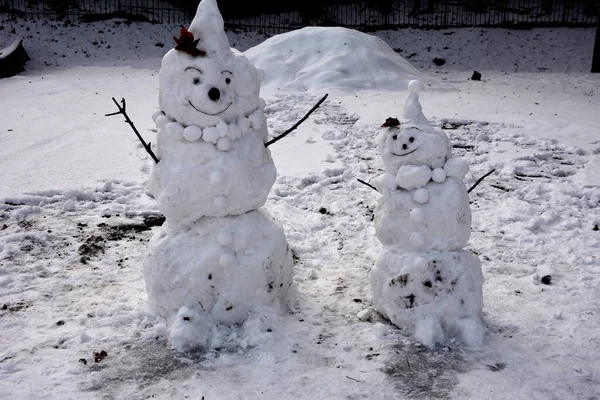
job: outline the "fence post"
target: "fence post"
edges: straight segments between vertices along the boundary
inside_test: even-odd
[[[592,60],[592,65],[591,72],[594,73],[600,73],[600,14],[598,17],[598,23],[596,28],[596,32],[594,48]]]

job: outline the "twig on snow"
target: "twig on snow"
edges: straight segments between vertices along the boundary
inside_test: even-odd
[[[357,179],[357,181],[365,185],[378,192],[378,190],[372,185],[368,183],[363,180],[359,179]]]
[[[364,383],[365,382],[351,377],[349,376],[344,376],[349,379],[360,383]]]
[[[289,129],[287,130],[283,133],[275,137],[269,141],[265,143],[265,147],[267,147],[272,144],[278,141],[289,134],[290,133],[294,130],[309,117],[311,113],[315,111],[324,101],[328,96],[328,94],[325,94],[325,95],[308,113],[293,126]]]
[[[123,114],[125,118],[125,122],[129,124],[138,138],[142,144],[147,153],[151,156],[155,163],[159,163],[159,160],[153,152],[150,146],[151,144],[150,142],[146,143],[127,114],[126,111],[126,103],[123,97],[121,101],[121,105],[116,101],[114,97],[112,99],[115,104],[119,110],[118,112],[107,114],[104,116],[111,116],[121,114]]]
[[[495,169],[493,169],[487,173],[483,176],[478,179],[468,190],[468,193],[470,193],[481,181],[494,172],[495,172]]]

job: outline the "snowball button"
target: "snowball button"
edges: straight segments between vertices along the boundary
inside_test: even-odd
[[[183,135],[184,128],[183,127],[180,123],[176,122],[171,122],[166,125],[166,130],[169,135],[174,138],[181,138]]]
[[[432,180],[437,183],[439,183],[443,182],[446,178],[447,175],[446,174],[445,170],[442,168],[437,168],[433,170],[432,176]]]
[[[218,185],[224,182],[224,172],[220,169],[216,169],[211,172],[210,176],[210,180],[211,184],[216,185]]]
[[[183,130],[183,137],[188,141],[193,142],[199,140],[202,135],[202,131],[201,128],[195,125],[190,125]]]
[[[217,148],[222,151],[228,151],[231,147],[231,140],[227,137],[221,137],[217,142]]]
[[[220,138],[221,137],[224,137],[228,135],[229,128],[228,127],[227,123],[226,123],[222,120],[221,120],[217,123],[216,127],[219,133]]]
[[[415,190],[414,196],[414,200],[418,203],[422,204],[426,203],[429,199],[429,193],[427,189],[422,188]]]
[[[262,126],[264,116],[261,110],[255,110],[248,118],[253,128],[257,130]]]
[[[165,129],[166,125],[170,122],[171,122],[171,119],[165,115],[160,115],[162,116],[158,116],[155,122],[158,128],[161,129]]]
[[[152,119],[155,124],[158,118],[159,117],[164,115],[164,112],[162,110],[158,109],[152,115]]]
[[[218,129],[215,127],[208,127],[204,129],[203,134],[203,139],[207,142],[212,143],[216,143],[220,136],[219,133]]]
[[[410,211],[410,216],[411,220],[417,223],[420,223],[424,221],[425,217],[424,211],[420,208],[415,208]]]

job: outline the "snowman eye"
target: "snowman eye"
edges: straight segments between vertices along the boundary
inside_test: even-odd
[[[397,139],[397,135],[395,134],[392,136],[393,140],[396,140]]]
[[[414,137],[410,137],[409,139],[409,143],[410,141],[411,143],[414,142],[415,138],[414,140]]]
[[[193,84],[196,85],[200,84],[200,78],[197,77],[193,79]]]
[[[226,78],[225,82],[227,83],[225,84],[230,84],[231,80],[230,78]]]

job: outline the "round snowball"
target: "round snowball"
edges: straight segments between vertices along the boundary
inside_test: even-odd
[[[184,128],[183,127],[180,123],[176,122],[171,122],[166,125],[166,128],[165,128],[167,132],[171,137],[180,139],[183,135]]]
[[[410,235],[410,240],[412,244],[416,247],[421,247],[423,246],[425,242],[425,238],[423,234],[420,232],[415,232]]]
[[[207,142],[212,143],[216,143],[220,136],[218,129],[215,127],[208,127],[203,130],[203,139]]]
[[[442,168],[437,168],[435,169],[434,169],[432,174],[432,178],[434,182],[439,183],[443,182],[446,178],[446,173],[444,169]]]
[[[229,267],[233,266],[236,262],[236,257],[232,254],[227,253],[220,256],[219,262],[222,267]]]
[[[427,260],[426,260],[422,257],[416,257],[413,261],[412,266],[419,271],[425,271],[428,267],[428,265]]]
[[[422,208],[415,208],[410,211],[410,219],[413,221],[417,223],[422,223],[425,219],[425,214]]]
[[[222,184],[225,180],[225,174],[223,170],[217,168],[210,173],[210,181],[212,185],[218,185]]]
[[[156,123],[158,117],[165,115],[163,111],[159,109],[152,114],[152,121]]]
[[[193,142],[199,140],[202,135],[202,131],[201,128],[195,125],[190,125],[183,130],[183,137],[188,141]]]
[[[429,199],[429,193],[427,189],[422,188],[415,190],[414,196],[414,200],[418,203],[422,204],[426,203]]]
[[[214,198],[213,203],[215,206],[222,209],[227,208],[228,204],[228,200],[226,196],[222,195],[221,195]]]
[[[250,127],[250,122],[248,118],[244,117],[240,117],[237,122],[238,122],[238,126],[239,126],[242,133],[242,134],[246,132]]]
[[[219,133],[220,138],[221,137],[224,137],[228,135],[229,128],[228,127],[227,123],[226,123],[222,120],[221,120],[217,123],[216,127]]]
[[[423,83],[417,80],[411,80],[408,85],[408,88],[410,92],[414,93],[418,93],[422,91],[424,87]]]
[[[469,170],[469,166],[467,162],[461,159],[457,158],[450,158],[443,167],[448,177],[449,176],[454,177],[458,179],[463,179]]]
[[[231,147],[231,140],[227,137],[221,137],[217,142],[217,148],[222,151],[228,151]]]
[[[259,110],[255,110],[248,118],[252,127],[256,130],[258,130],[263,124],[264,118],[264,114]]]
[[[166,125],[170,122],[171,122],[171,119],[165,115],[160,115],[162,116],[158,116],[155,122],[156,122],[157,127],[160,129],[165,129]]]
[[[218,241],[221,246],[227,246],[231,245],[233,241],[233,237],[232,233],[226,230],[223,230],[218,233],[217,239]]]

